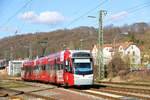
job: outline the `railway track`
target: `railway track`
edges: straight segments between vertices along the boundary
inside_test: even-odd
[[[10,99],[23,100],[28,100],[30,97],[30,100],[35,100],[39,98],[41,100],[56,100],[56,99],[44,96],[36,94],[35,94],[28,92],[21,91],[14,89],[4,87],[0,87],[0,95],[2,95],[4,97],[9,97]],[[19,97],[22,96],[24,97]],[[27,99],[24,99],[25,98]]]
[[[117,91],[122,91],[126,92],[139,93],[146,94],[150,94],[150,90],[146,89],[142,89],[134,88],[120,87],[114,86],[106,86],[105,89],[109,89]],[[102,87],[101,89],[103,89]]]
[[[85,90],[81,90],[73,88],[70,88],[72,89],[68,89],[76,92],[77,92],[86,94],[98,97],[111,100],[122,100],[122,99],[115,97],[109,96],[105,94],[99,94],[92,92],[88,90],[89,91]]]
[[[84,94],[98,97],[102,98],[106,98],[112,100],[122,100],[118,98],[105,95],[93,93],[91,93],[88,91],[84,90],[84,87],[83,90],[76,88],[69,88],[67,89],[63,87],[61,87],[57,89],[63,89],[65,91],[70,91],[68,92],[72,91],[77,93],[81,93]],[[15,81],[11,81],[14,83],[19,84],[23,84],[35,87],[40,87],[38,86],[45,88],[46,85],[46,87],[52,85],[54,87],[58,87],[56,85],[48,84],[44,84],[38,83],[38,84],[33,82],[29,82]],[[39,86],[39,84],[40,84],[40,85]]]
[[[101,83],[96,85],[102,85],[100,86],[104,87],[108,89],[108,88],[114,90],[123,91],[136,93],[149,94],[150,94],[150,85],[148,84],[138,84],[138,85],[133,83],[129,83],[117,82],[98,82]]]
[[[134,99],[139,100],[137,99],[142,100],[150,100],[150,95],[149,91],[145,91],[139,92],[141,91],[132,90],[128,88],[124,89],[126,88],[122,89],[123,88],[108,87],[104,87],[98,86],[94,88],[90,88],[87,90],[78,91],[80,90],[71,89],[73,90],[85,93],[90,94],[97,96],[98,96],[109,99],[114,100],[121,100],[125,99],[123,100],[130,99]]]
[[[146,100],[150,100],[150,90],[140,89],[124,88],[120,87],[106,86],[96,85],[92,88],[86,89],[83,88],[83,89],[79,87],[68,88],[68,90],[74,91],[77,92],[86,94],[91,95],[102,98],[106,98],[112,100],[121,100],[127,98],[133,98]],[[136,94],[138,94],[143,94],[140,96]],[[65,87],[60,87],[63,88]],[[29,85],[31,85],[30,83]],[[35,84],[34,86],[36,86]]]
[[[146,100],[150,100],[150,95],[146,95],[146,94],[139,95],[136,93],[128,91],[120,91],[119,89],[119,91],[115,89],[110,88],[112,89],[106,88],[102,88],[100,89],[92,89],[92,90],[100,92],[108,93],[121,96],[125,97],[129,97],[138,99],[142,100],[140,99]]]
[[[95,85],[95,86],[91,88],[87,88],[73,87],[66,89],[63,87],[57,88],[59,89],[63,89],[65,91],[71,91],[79,93],[85,94],[89,96],[93,96],[101,98],[103,98],[111,100],[124,100],[129,99],[144,100],[150,100],[150,90],[140,89],[125,88],[121,87],[108,86],[102,85]],[[24,84],[34,87],[40,87],[38,86],[45,88],[51,86],[51,85],[56,88],[58,86],[50,84],[37,83],[39,84],[32,82],[27,82],[17,81],[13,81],[14,83],[19,84]],[[52,99],[45,99],[48,100],[54,100]]]
[[[4,92],[0,91],[0,97],[9,97],[7,98],[11,99],[24,100],[23,98],[19,97],[9,94],[6,92]]]
[[[124,85],[133,86],[137,86],[150,87],[150,84],[141,84],[133,83],[121,82],[110,82],[104,81],[102,82],[95,82],[97,83],[104,84],[108,84],[112,85],[110,84],[120,85]]]

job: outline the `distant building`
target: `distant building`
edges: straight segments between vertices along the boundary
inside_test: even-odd
[[[5,69],[8,65],[8,63],[9,61],[5,59],[0,59],[0,70],[1,70]]]
[[[130,63],[133,64],[141,64],[141,56],[140,49],[132,42],[125,42],[127,43],[123,43],[109,44],[105,44],[103,48],[103,54],[104,60],[104,64],[108,64],[112,59],[112,58],[115,54],[116,52],[120,54],[122,59],[124,59],[125,56],[128,56],[130,59]],[[94,63],[97,64],[97,60],[98,56],[97,58],[98,46],[96,45],[94,45],[94,48],[92,50],[93,57],[94,59]]]
[[[13,76],[14,76],[21,73],[21,69],[22,65],[25,60],[12,60],[14,61],[9,61],[8,71],[8,75]]]
[[[0,69],[3,69],[4,65],[3,67],[4,63],[4,59],[0,59]]]

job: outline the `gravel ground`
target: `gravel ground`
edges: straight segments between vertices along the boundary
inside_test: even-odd
[[[35,87],[21,88],[20,88],[16,90],[20,90],[33,93],[36,94],[49,97],[54,98],[58,100],[102,100],[102,98],[99,98],[94,96],[90,96],[86,94],[75,92],[70,90],[62,89],[64,88],[59,88],[51,86],[50,86],[46,88],[44,87],[45,88],[39,87]]]
[[[28,92],[35,94],[36,94],[49,97],[51,98],[55,98],[57,100],[106,100],[98,97],[97,97],[81,93],[69,90],[70,89],[57,88],[59,87],[49,84],[40,83],[32,82],[22,82],[23,83],[21,84],[26,83],[34,86],[28,86],[22,87],[12,88],[14,89],[23,91]],[[22,97],[27,100],[42,100],[44,99],[40,99],[36,98],[36,99],[31,97],[23,96],[20,95],[20,97]],[[11,81],[13,80],[8,80],[10,81],[4,81],[5,85],[6,83],[6,88],[8,83],[9,83],[13,84],[12,83]],[[0,100],[2,100],[2,99],[1,98],[3,97],[0,97]],[[7,100],[6,98],[4,99],[3,100]],[[37,87],[34,87],[35,86]]]

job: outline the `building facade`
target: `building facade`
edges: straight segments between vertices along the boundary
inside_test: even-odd
[[[130,64],[134,64],[138,65],[136,64],[141,64],[141,56],[140,49],[132,42],[127,42],[125,43],[108,44],[105,44],[103,47],[103,51],[104,63],[105,65],[109,63],[112,59],[115,54],[118,53],[119,53],[122,59],[125,60],[125,57],[129,57],[130,63]],[[94,60],[94,64],[97,65],[97,61],[98,55],[97,57],[98,50],[98,46],[96,45],[95,44],[92,50],[92,52]]]
[[[14,61],[9,61],[8,71],[8,75],[12,76],[16,76],[16,75],[21,73],[21,69],[22,65],[25,60],[12,60]]]

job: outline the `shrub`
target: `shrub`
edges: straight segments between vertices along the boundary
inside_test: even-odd
[[[112,78],[117,76],[121,76],[119,77],[124,78],[124,76],[126,76],[129,72],[129,65],[124,62],[119,55],[115,55],[117,56],[114,56],[110,63],[104,67],[107,67],[105,68],[106,70],[106,74],[107,72],[106,77],[108,78]]]

